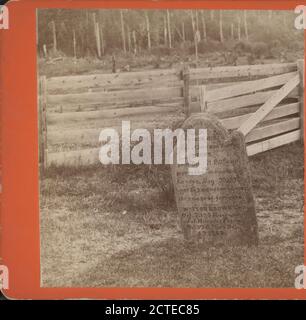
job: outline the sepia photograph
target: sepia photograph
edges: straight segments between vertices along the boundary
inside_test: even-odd
[[[42,287],[136,288],[295,288],[296,268],[304,262],[304,31],[295,28],[296,15],[293,10],[113,9],[37,9],[37,73],[39,128],[40,281]]]

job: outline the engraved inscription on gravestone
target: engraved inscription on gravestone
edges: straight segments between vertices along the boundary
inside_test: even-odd
[[[188,165],[174,164],[172,168],[172,173],[176,202],[179,212],[181,225],[185,239],[191,242],[215,246],[222,245],[256,245],[258,241],[257,223],[246,150],[243,135],[238,132],[229,133],[216,118],[204,113],[194,114],[184,121],[182,128],[187,129],[207,129],[207,172],[201,175],[188,175]],[[195,148],[198,150],[198,141]]]

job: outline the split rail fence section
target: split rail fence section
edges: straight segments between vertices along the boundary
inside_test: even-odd
[[[304,60],[300,60],[296,63],[256,65],[188,69],[184,67],[180,70],[161,70],[107,74],[100,74],[46,78],[40,77],[39,113],[40,133],[39,146],[40,162],[44,168],[51,166],[76,166],[99,163],[97,143],[100,131],[103,127],[112,127],[113,121],[130,120],[142,120],[147,129],[160,128],[159,124],[166,118],[170,125],[170,119],[182,119],[194,112],[209,112],[215,114],[227,129],[240,131],[246,136],[247,152],[250,156],[296,141],[303,139],[304,125]],[[160,118],[153,120],[157,114]]]

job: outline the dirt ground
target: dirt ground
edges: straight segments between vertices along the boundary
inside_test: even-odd
[[[250,162],[259,228],[260,243],[258,247],[213,248],[201,249],[185,245],[178,223],[168,166],[116,166],[110,169],[102,166],[86,168],[80,170],[59,168],[50,170],[41,183],[41,231],[42,285],[49,287],[207,287],[292,287],[294,283],[294,268],[303,262],[303,147],[299,142],[249,158]]]

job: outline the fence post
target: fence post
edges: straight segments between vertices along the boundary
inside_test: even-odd
[[[38,141],[39,147],[38,145],[39,159],[39,164],[40,172],[42,172],[43,162],[43,152],[42,154],[43,146],[43,141],[42,136],[43,138],[42,131],[42,90],[42,79],[40,76],[39,81],[39,94],[38,113],[38,132],[39,130],[38,137]]]
[[[200,111],[202,112],[206,112],[207,108],[206,97],[206,86],[204,85],[202,85],[198,88],[200,88]]]
[[[184,111],[187,118],[190,114],[190,94],[189,90],[190,86],[190,71],[188,65],[184,65],[182,74],[184,85],[183,89],[184,101]]]
[[[43,173],[46,168],[47,162],[47,121],[46,117],[47,99],[46,80],[46,76],[42,76],[41,78],[40,76],[39,87],[39,121],[39,160],[41,169],[41,173]]]
[[[304,59],[301,59],[297,60],[297,66],[300,77],[299,94],[300,100],[300,122],[301,138],[301,142],[304,143],[304,79]]]

